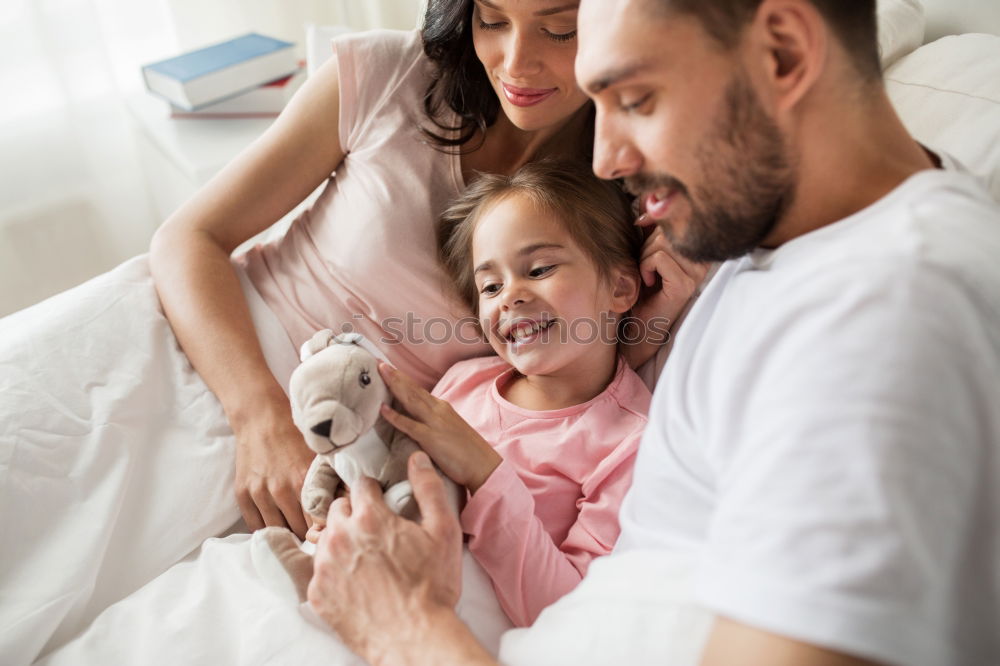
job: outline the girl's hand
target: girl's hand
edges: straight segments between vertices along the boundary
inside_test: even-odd
[[[261,410],[249,419],[234,427],[237,441],[235,489],[240,510],[247,525],[252,531],[268,526],[289,527],[301,540],[306,535],[307,518],[302,509],[300,495],[306,473],[315,455],[308,447],[292,421],[286,399],[284,404],[276,404],[271,408]]]
[[[639,268],[641,278],[646,289],[633,309],[633,314],[644,321],[648,321],[653,317],[662,317],[674,323],[697,288],[704,279],[709,269],[709,264],[694,263],[681,256],[671,247],[662,230],[657,225],[647,238],[642,249]],[[642,216],[636,223],[641,226],[648,226],[655,223]]]
[[[308,530],[305,537],[305,541],[315,544],[317,543],[326,525],[325,520],[323,521],[314,520]]]
[[[381,375],[392,393],[409,416],[401,414],[385,404],[381,412],[388,422],[416,441],[448,477],[474,494],[499,465],[503,458],[475,430],[456,413],[449,403],[434,397],[407,376],[386,363],[380,362],[378,366]]]
[[[669,339],[669,332],[709,270],[710,265],[691,262],[674,251],[661,229],[656,226],[645,241],[642,249],[639,267],[640,275],[643,285],[638,302],[632,309],[632,316],[642,323],[642,338],[626,346],[626,357],[631,367],[636,367],[655,354],[658,348]],[[655,223],[644,215],[635,223],[641,226],[648,226]]]

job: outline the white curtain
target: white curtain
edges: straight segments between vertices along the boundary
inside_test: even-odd
[[[1,0],[0,5],[0,185],[0,317],[81,282],[146,249],[158,223],[136,145],[134,122],[125,105],[125,98],[141,90],[140,65],[253,30],[298,43],[304,56],[305,24],[343,24],[359,30],[374,27],[413,28],[420,13],[420,0]]]

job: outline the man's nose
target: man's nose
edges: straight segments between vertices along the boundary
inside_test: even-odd
[[[638,172],[642,164],[642,156],[624,131],[615,123],[608,120],[606,115],[598,112],[595,122],[595,131],[593,165],[593,172],[602,179],[614,179],[626,177]]]

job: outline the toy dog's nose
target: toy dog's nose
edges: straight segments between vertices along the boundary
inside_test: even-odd
[[[314,433],[325,438],[329,438],[330,436],[332,425],[332,419],[328,419],[313,426],[309,429]]]

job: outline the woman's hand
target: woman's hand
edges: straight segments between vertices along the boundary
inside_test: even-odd
[[[656,353],[657,349],[669,339],[669,332],[709,270],[710,265],[691,262],[678,254],[672,247],[660,227],[655,227],[645,241],[642,249],[639,268],[643,285],[638,302],[632,309],[632,316],[642,322],[642,339],[627,347],[626,356],[631,366],[636,367]],[[656,223],[642,215],[636,223],[640,226],[649,226]]]
[[[290,410],[285,400],[257,412],[250,418],[234,426],[237,442],[235,489],[240,510],[247,525],[252,531],[268,526],[289,527],[301,540],[306,535],[307,519],[301,505],[300,495],[306,473],[315,455],[308,447],[292,421]]]
[[[380,362],[378,367],[381,375],[392,393],[409,416],[401,414],[390,407],[383,405],[382,414],[387,421],[419,444],[447,476],[474,494],[502,461],[502,457],[465,421],[454,410],[449,403],[434,397],[407,376],[386,363]]]

